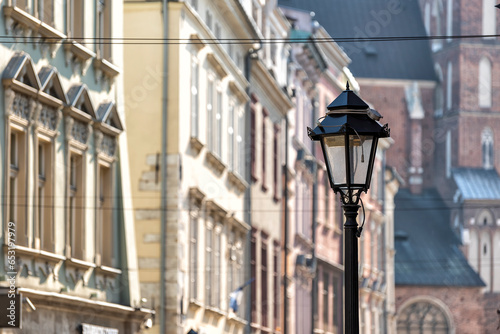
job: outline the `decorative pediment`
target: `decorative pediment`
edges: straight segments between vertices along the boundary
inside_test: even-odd
[[[3,73],[2,78],[3,85],[19,92],[32,96],[36,95],[41,85],[38,77],[36,74],[33,62],[30,56],[21,51],[20,52],[16,52],[7,65]]]
[[[116,104],[113,102],[106,102],[100,104],[98,108],[96,113],[96,117],[103,132],[107,132],[111,134],[115,134],[116,135],[123,131],[123,126],[117,111]]]
[[[69,90],[67,94],[68,100],[68,106],[72,112],[72,116],[85,120],[89,121],[92,119],[97,119],[94,108],[90,98],[88,88],[83,84],[79,85],[72,86]]]
[[[64,104],[68,104],[68,99],[66,94],[62,86],[59,75],[57,71],[54,67],[50,66],[45,66],[39,71],[38,75],[40,83],[40,90],[49,96],[56,99],[60,101]]]

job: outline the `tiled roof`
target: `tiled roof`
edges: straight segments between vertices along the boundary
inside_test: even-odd
[[[457,168],[452,171],[453,178],[457,186],[461,193],[464,200],[500,200],[500,177],[495,169],[469,168]]]
[[[422,80],[436,80],[429,42],[427,40],[399,41],[358,41],[342,42],[340,38],[366,38],[427,36],[423,22],[419,5],[417,0],[406,0],[398,2],[387,0],[279,0],[279,5],[281,6],[311,11],[315,13],[314,19],[318,21],[337,42],[352,60],[349,68],[355,77],[362,78],[376,78]]]
[[[485,285],[479,276],[470,266],[459,248],[460,242],[450,227],[449,210],[435,190],[427,190],[421,195],[412,195],[407,189],[401,189],[395,198],[395,279],[396,285],[441,286],[471,286],[480,287]]]

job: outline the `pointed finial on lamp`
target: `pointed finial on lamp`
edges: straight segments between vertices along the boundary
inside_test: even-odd
[[[346,86],[346,90],[349,91],[350,90],[349,83],[347,80]]]

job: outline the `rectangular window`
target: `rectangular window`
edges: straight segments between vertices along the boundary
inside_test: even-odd
[[[274,325],[274,329],[280,326],[279,320],[280,306],[280,289],[279,264],[279,259],[280,247],[278,243],[276,243],[274,248],[273,263],[273,290],[274,302],[273,307],[274,305],[273,311]]]
[[[207,9],[206,14],[206,20],[205,22],[209,30],[212,30],[212,15]]]
[[[262,189],[263,191],[267,191],[266,178],[266,158],[267,152],[266,148],[267,144],[266,135],[267,130],[266,126],[268,113],[265,107],[262,111]]]
[[[27,202],[26,195],[27,178],[26,165],[26,141],[24,132],[20,132],[12,131],[10,138],[10,160],[9,164],[10,168],[9,175],[9,210],[8,214],[9,222],[14,222],[16,225],[16,244],[24,246],[28,246],[29,241],[26,211]]]
[[[267,249],[267,245],[264,241],[261,247],[261,310],[262,320],[261,325],[268,328],[268,307],[269,303],[268,296],[268,272]]]
[[[253,282],[251,285],[251,318],[253,322],[255,322],[257,318],[257,282]],[[251,245],[250,249],[251,253],[251,278],[257,280],[256,274],[257,274],[256,247],[256,240],[254,236],[252,236],[251,241]]]
[[[207,225],[205,241],[205,304],[212,307],[214,303],[213,296],[212,275],[213,265],[212,261],[213,259],[213,224]]]
[[[330,209],[330,191],[331,189],[328,175],[327,171],[323,171],[324,176],[324,180],[323,184],[324,188],[324,217],[325,225],[329,226],[330,224],[330,213],[329,215]]]
[[[213,108],[214,88],[214,82],[213,78],[209,78],[207,85],[207,127],[206,131],[207,135],[207,146],[210,151],[214,151],[214,139],[213,141],[214,136],[213,131],[215,124],[213,124],[214,112]]]
[[[107,266],[114,267],[113,244],[114,235],[113,230],[113,205],[112,198],[113,200],[112,191],[113,187],[112,176],[112,168],[100,165],[99,168],[99,196],[98,200],[100,227],[101,232],[100,235],[100,245],[102,264]]]
[[[214,266],[213,271],[214,277],[213,284],[214,282],[213,291],[213,299],[214,301],[213,306],[220,309],[221,307],[220,301],[221,299],[221,271],[222,267],[221,250],[221,226],[216,226],[215,231],[214,253],[213,251],[214,259]]]
[[[38,0],[38,18],[43,22],[49,25],[53,25],[54,21],[53,14],[53,9],[54,1],[52,0]]]
[[[85,204],[84,200],[83,177],[83,156],[73,153],[70,156],[70,174],[68,215],[69,229],[69,245],[71,252],[71,256],[79,259],[83,259],[84,235],[84,219],[83,217]]]
[[[279,169],[280,171],[279,164],[279,139],[280,127],[277,125],[274,126],[273,150],[273,196],[275,201],[279,200]]]
[[[328,330],[329,328],[329,317],[330,313],[329,308],[329,290],[330,278],[328,273],[324,271],[323,276],[323,294],[322,292],[323,298],[323,318],[324,330]]]
[[[250,131],[250,147],[251,153],[250,151],[251,159],[251,174],[253,181],[257,181],[256,172],[256,113],[254,108],[252,105],[251,110]]]
[[[190,298],[197,300],[198,298],[198,282],[197,271],[198,263],[197,259],[198,259],[197,245],[198,231],[198,217],[191,216],[190,225],[190,283]]]
[[[234,160],[237,155],[238,154],[235,154],[235,114],[234,116],[235,110],[234,101],[231,100],[229,105],[228,116],[228,150],[227,148],[228,161],[229,171],[233,171],[235,166],[235,162]]]
[[[245,116],[244,112],[240,109],[238,113],[238,130],[236,138],[237,143],[238,155],[238,171],[240,176],[246,177],[246,155],[248,151],[245,147],[243,139],[245,135]]]
[[[67,24],[68,33],[69,37],[73,38],[83,44],[84,44],[83,37],[84,39],[84,0],[68,0],[69,5],[68,8],[69,12]]]
[[[40,140],[38,146],[38,180],[37,203],[37,214],[36,235],[39,241],[40,249],[48,251],[53,251],[54,246],[53,241],[53,218],[52,214],[53,198],[53,192],[52,185],[53,181],[51,165],[52,167],[52,146],[50,142],[45,142]]]
[[[194,57],[192,57],[191,64],[191,137],[198,138],[199,134],[199,116],[198,112],[199,108],[199,98],[198,94],[199,88],[199,67],[197,59]]]
[[[29,8],[30,10],[28,3],[30,2],[27,0],[14,0],[14,5],[19,8],[27,12],[29,12]]]
[[[216,155],[220,158],[222,157],[222,133],[223,111],[222,96],[222,92],[218,89],[217,88],[216,101],[216,109],[217,111],[215,117],[215,142],[216,140],[215,151]]]
[[[331,312],[332,312],[333,322],[333,332],[337,333],[338,331],[338,326],[340,322],[340,320],[339,320],[342,316],[341,309],[343,308],[338,304],[341,303],[341,288],[339,285],[340,279],[334,276],[333,279],[333,306]]]
[[[97,57],[104,59],[111,60],[111,45],[112,47],[111,38],[111,0],[98,0],[97,7],[98,5],[97,30],[98,43],[97,52]]]

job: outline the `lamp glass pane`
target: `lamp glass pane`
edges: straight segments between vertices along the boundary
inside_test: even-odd
[[[371,152],[373,140],[373,136],[349,135],[349,157],[350,171],[349,180],[351,185],[359,185],[363,186],[367,180],[367,174],[369,170]],[[333,180],[333,185],[347,184],[347,174],[348,168],[346,163],[345,144],[345,135],[338,135],[323,138],[324,144],[325,155]]]
[[[366,136],[350,135],[349,138],[350,151],[351,173],[351,183],[364,185],[367,180],[367,175],[369,171],[370,160],[372,144],[373,140],[373,136]]]
[[[346,174],[345,151],[345,135],[341,134],[342,135],[331,136],[323,138],[325,155],[331,175],[333,179],[333,185],[346,184]]]

